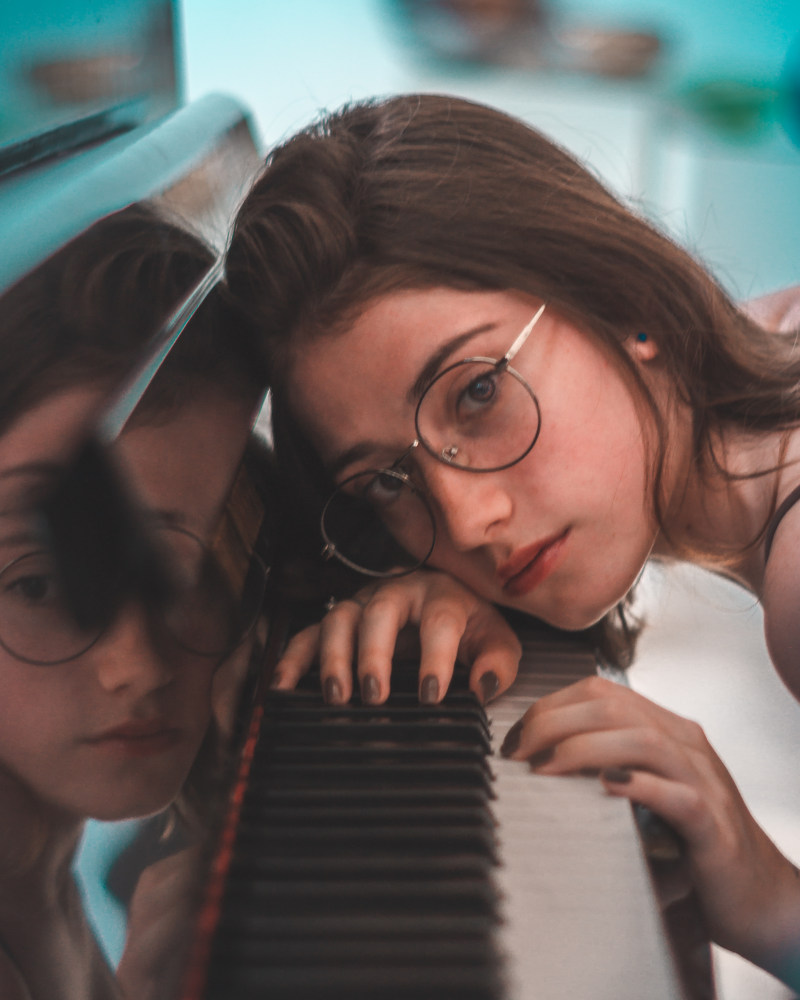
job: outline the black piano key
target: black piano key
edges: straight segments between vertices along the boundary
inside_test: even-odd
[[[496,960],[496,949],[487,940],[484,924],[477,924],[472,934],[467,927],[461,930],[450,927],[426,927],[426,934],[420,929],[405,935],[399,934],[397,921],[392,920],[380,935],[371,935],[363,925],[356,927],[346,923],[347,934],[336,935],[328,925],[319,934],[307,933],[290,936],[282,933],[283,928],[276,925],[272,933],[253,935],[250,926],[227,928],[217,942],[216,958],[257,966],[329,965],[366,962],[373,963],[423,962],[427,965],[444,965],[456,963],[475,966]]]
[[[400,878],[435,881],[448,878],[480,878],[488,880],[495,865],[494,857],[473,854],[408,856],[386,854],[363,857],[274,857],[264,854],[256,853],[232,860],[231,876],[241,874],[255,879],[261,877],[288,881],[314,878],[320,881],[348,879],[352,881]]]
[[[227,962],[224,974],[220,975],[220,968],[213,969],[209,979],[208,1000],[275,1000],[278,996],[295,1000],[425,1000],[496,1000],[503,995],[503,985],[495,968],[464,966],[454,963],[442,969],[405,963],[373,964],[363,961],[343,966],[263,967]]]
[[[239,912],[249,907],[262,918],[288,919],[294,917],[312,917],[319,914],[328,915],[333,921],[351,916],[374,917],[409,917],[422,914],[442,919],[472,917],[491,918],[495,912],[496,899],[490,887],[480,880],[457,879],[452,881],[442,880],[437,884],[401,879],[381,879],[370,882],[345,880],[324,882],[312,880],[297,880],[293,885],[279,880],[240,878],[232,876],[227,889],[228,902],[237,901]]]
[[[257,802],[248,802],[241,813],[240,830],[248,826],[263,829],[266,821],[273,829],[302,827],[315,824],[325,829],[356,827],[362,829],[371,825],[389,825],[395,828],[414,827],[476,827],[489,831],[494,830],[494,820],[485,809],[472,807],[453,807],[431,801],[426,807],[415,806],[405,807],[375,803],[371,801],[356,808],[336,802],[315,807],[305,803],[291,808],[266,804],[261,808]]]
[[[234,851],[246,853],[266,852],[287,857],[302,856],[311,852],[317,857],[343,857],[400,853],[406,856],[436,856],[465,853],[494,857],[495,845],[493,832],[477,827],[443,827],[435,831],[427,827],[378,826],[373,825],[368,827],[334,828],[329,829],[319,826],[289,828],[282,827],[258,829],[243,826]]]
[[[440,724],[423,720],[400,720],[387,724],[351,719],[346,724],[324,721],[295,722],[282,720],[276,723],[261,737],[259,751],[268,757],[272,745],[316,747],[356,746],[368,751],[373,744],[395,746],[434,746],[451,744],[455,746],[479,746],[488,754],[490,745],[487,735],[476,725],[453,720]]]
[[[332,805],[350,809],[366,808],[381,805],[388,808],[426,809],[471,808],[487,811],[490,798],[489,789],[478,787],[424,788],[410,787],[336,788],[324,786],[311,789],[288,786],[280,788],[271,787],[267,782],[261,782],[257,787],[248,787],[248,795],[243,807],[243,813],[252,807],[296,808],[301,806],[309,809],[328,808]]]
[[[491,781],[484,768],[479,765],[445,764],[418,768],[414,766],[370,764],[357,768],[339,765],[302,765],[270,766],[268,762],[263,762],[251,768],[251,780],[257,784],[261,781],[268,782],[271,786],[280,788],[290,787],[311,790],[322,787],[340,789],[360,789],[365,792],[372,789],[397,788],[450,789],[476,788],[491,796]]]

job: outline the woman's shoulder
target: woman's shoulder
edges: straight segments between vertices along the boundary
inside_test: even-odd
[[[800,284],[784,288],[745,302],[741,306],[742,310],[760,325],[771,330],[788,330],[800,328]]]
[[[798,700],[800,700],[800,571],[800,498],[786,510],[775,535],[765,570],[764,583],[762,598],[765,634],[770,656],[779,674]]]

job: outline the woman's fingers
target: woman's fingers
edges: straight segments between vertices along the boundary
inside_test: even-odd
[[[360,603],[353,598],[337,602],[331,609],[320,624],[320,645],[319,656],[321,686],[325,700],[330,704],[344,704],[351,699],[353,684],[353,665],[359,628],[363,609]]]
[[[410,601],[403,588],[387,587],[378,590],[359,611],[357,626],[358,641],[357,664],[357,675],[362,701],[367,704],[380,704],[389,696],[392,667],[398,636],[408,621],[410,612]]]
[[[695,723],[669,712],[629,688],[599,677],[591,677],[538,700],[509,731],[501,748],[503,755],[517,759],[526,759],[532,755],[580,733],[650,727],[689,747],[701,748],[706,744],[702,729]]]
[[[279,690],[292,690],[308,671],[317,658],[320,644],[320,624],[315,624],[304,629],[296,634],[289,642],[282,656],[276,665],[273,675],[270,681],[270,687]]]
[[[483,705],[509,688],[517,675],[522,654],[522,648],[519,639],[505,620],[494,608],[489,608],[491,614],[486,614],[486,606],[480,606],[469,621],[460,648],[460,656],[463,661],[471,665],[469,685]]]
[[[642,727],[579,733],[535,752],[528,759],[530,765],[540,774],[555,775],[581,773],[595,773],[614,768],[644,770],[670,780],[696,785],[707,780],[702,767],[698,767],[693,753],[681,744],[648,726]]]
[[[351,598],[335,602],[320,624],[303,630],[291,640],[276,669],[273,688],[292,689],[318,658],[325,700],[334,704],[346,703],[352,695],[354,663],[361,697],[366,704],[380,704],[389,696],[393,661],[398,650],[398,641],[412,625],[418,628],[419,699],[428,705],[442,700],[449,686],[458,659],[470,667],[470,686],[484,703],[508,687],[515,678],[521,654],[520,642],[499,611],[446,574],[432,571],[423,571],[368,586]]]
[[[464,615],[447,608],[432,608],[424,608],[419,627],[420,657],[419,682],[419,701],[424,704],[436,704],[443,698],[451,682],[465,625]]]

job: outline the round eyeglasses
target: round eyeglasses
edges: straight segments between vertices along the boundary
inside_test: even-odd
[[[220,560],[191,532],[178,526],[156,528],[152,534],[169,582],[167,599],[152,612],[153,620],[180,646],[189,652],[206,657],[221,658],[233,651],[255,624],[263,599],[267,574],[265,566],[257,556],[252,556],[243,587],[235,586]],[[0,571],[0,645],[17,659],[36,665],[51,665],[77,659],[97,642],[106,628],[82,628],[76,623],[59,584],[59,576],[52,552],[42,550],[28,553],[13,560]]]
[[[541,423],[540,405],[526,379],[509,364],[528,338],[545,309],[543,304],[501,359],[470,357],[448,366],[429,383],[421,395],[415,413],[416,440],[389,468],[362,470],[342,481],[326,502],[321,515],[321,530],[325,545],[323,553],[364,574],[377,577],[403,576],[422,566],[432,554],[436,537],[436,521],[432,506],[423,488],[402,468],[413,451],[420,446],[441,463],[470,473],[497,472],[517,464],[529,453],[538,439]]]

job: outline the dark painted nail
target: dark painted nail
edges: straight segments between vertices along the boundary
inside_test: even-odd
[[[554,757],[554,748],[550,747],[542,750],[530,756],[528,759],[529,766],[534,769],[547,763]]]
[[[509,729],[503,742],[500,749],[501,756],[510,757],[519,747],[523,730],[523,720],[520,719]]]
[[[341,686],[335,677],[330,676],[325,679],[323,686],[323,691],[324,699],[327,704],[341,704],[343,699]]]
[[[434,704],[438,701],[439,691],[439,683],[437,677],[430,675],[426,675],[422,680],[420,687],[419,699],[422,704]]]
[[[378,681],[372,674],[366,674],[361,680],[360,688],[362,701],[366,704],[373,704],[378,702],[380,698],[380,686]]]
[[[630,770],[620,767],[611,767],[602,770],[601,775],[604,780],[616,784],[626,784],[630,782],[632,778]]]
[[[492,671],[488,671],[481,676],[479,680],[480,700],[485,705],[496,695],[499,688],[499,680],[496,674]]]

